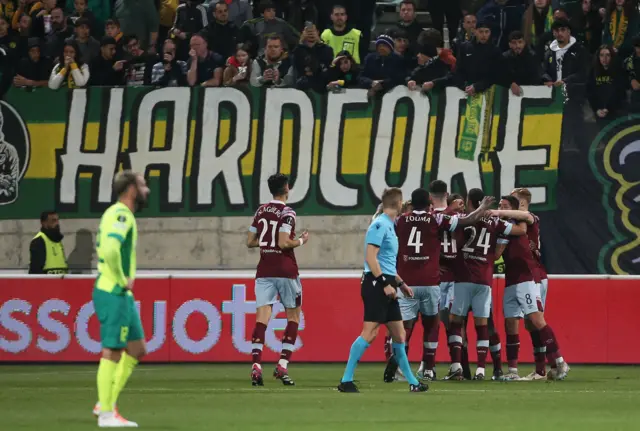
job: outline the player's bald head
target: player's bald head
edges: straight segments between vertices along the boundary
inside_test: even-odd
[[[422,211],[426,210],[429,206],[430,202],[430,198],[429,193],[426,189],[422,188],[418,188],[412,192],[411,199],[412,205],[413,203],[414,210]]]

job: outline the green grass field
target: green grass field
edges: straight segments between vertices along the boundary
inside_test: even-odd
[[[573,367],[568,380],[561,382],[436,382],[431,384],[429,393],[410,394],[405,383],[386,384],[382,382],[383,365],[366,364],[358,368],[360,394],[341,394],[334,389],[342,373],[343,365],[292,365],[289,372],[297,383],[296,388],[285,387],[278,381],[267,379],[264,388],[252,388],[249,379],[250,367],[245,365],[144,365],[137,369],[120,399],[119,408],[122,415],[138,422],[143,429],[199,431],[224,430],[404,430],[414,427],[435,430],[581,430],[640,430],[640,367]],[[0,366],[0,430],[72,431],[97,428],[91,410],[96,400],[95,366]],[[439,372],[444,373],[446,366],[440,365]]]

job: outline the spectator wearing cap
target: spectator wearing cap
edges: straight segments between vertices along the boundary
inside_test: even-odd
[[[187,76],[189,86],[219,87],[222,83],[222,75],[225,62],[219,54],[215,53],[208,49],[207,41],[200,35],[196,34],[191,37],[190,45],[189,58],[187,65],[188,69]]]
[[[51,23],[53,32],[44,38],[45,41],[42,54],[57,63],[57,56],[62,52],[64,43],[66,39],[73,37],[74,32],[73,28],[69,26],[63,11],[61,8],[54,8],[51,13]]]
[[[252,61],[250,57],[250,47],[246,44],[239,44],[236,48],[235,54],[228,59],[226,65],[223,75],[223,82],[224,86],[235,87],[248,87],[251,74]]]
[[[420,45],[432,45],[436,47],[438,53],[438,57],[451,68],[452,71],[455,70],[457,61],[453,51],[450,49],[444,47],[444,41],[441,32],[432,28],[430,28],[423,31],[420,35],[418,41]]]
[[[291,60],[283,46],[284,44],[282,38],[278,35],[273,35],[267,41],[267,45],[264,54],[255,59],[252,65],[250,81],[251,85],[255,87],[292,87],[295,83],[295,71]]]
[[[28,42],[28,56],[20,60],[15,69],[16,74],[13,80],[14,87],[30,87],[34,88],[47,86],[49,77],[52,67],[51,62],[46,58],[41,55],[41,48],[39,38],[31,38]]]
[[[587,48],[590,53],[595,53],[598,48],[601,44],[602,38],[602,29],[603,31],[602,19],[597,9],[593,5],[591,0],[583,0],[581,9],[576,15],[572,16],[570,22],[574,31],[574,37]]]
[[[162,61],[156,63],[153,67],[151,78],[151,84],[156,86],[167,87],[188,86],[187,75],[187,65],[185,61],[177,60],[176,56],[177,48],[174,39],[167,39],[163,45],[162,54]]]
[[[344,51],[339,52],[332,62],[331,66],[325,73],[325,79],[327,89],[331,91],[338,91],[349,88],[356,88],[360,85],[358,80],[360,72],[360,68],[349,51],[344,50]]]
[[[453,52],[457,52],[459,46],[464,42],[468,42],[473,40],[475,36],[475,32],[477,24],[477,19],[476,15],[471,13],[467,13],[463,18],[461,27],[453,41],[452,46]]]
[[[510,33],[521,29],[524,12],[524,8],[521,0],[489,0],[477,13],[478,20],[488,23],[491,27],[491,31],[493,43],[500,48],[500,52],[505,52],[508,48],[508,37]]]
[[[186,2],[179,5],[176,11],[175,21],[173,26],[170,31],[171,37],[176,39],[176,44],[178,48],[178,59],[186,59],[189,51],[190,40],[192,36],[208,26],[207,9],[201,4],[201,0],[186,0]]]
[[[69,25],[75,26],[76,21],[80,18],[85,18],[89,21],[91,32],[92,37],[100,39],[103,34],[102,30],[101,25],[99,25],[93,12],[89,8],[88,4],[88,0],[74,0],[74,12],[68,17]]]
[[[147,51],[151,54],[155,54],[159,28],[159,13],[154,0],[123,0],[116,1],[114,7],[115,17],[119,22],[125,35],[135,35],[141,49]]]
[[[115,19],[108,19],[105,24],[105,35],[112,38],[116,41],[116,51],[115,58],[116,60],[123,59],[125,54],[124,47],[124,35],[121,30],[119,22]]]
[[[42,38],[49,34],[53,31],[51,23],[51,14],[52,10],[56,7],[56,0],[42,0],[43,7],[39,10],[31,14],[32,22],[32,36]]]
[[[240,28],[244,23],[253,19],[253,13],[249,1],[243,0],[223,0],[228,7],[228,19],[236,28]],[[215,19],[215,8],[217,3],[215,0],[208,3],[209,15],[209,20],[212,21]]]
[[[637,5],[634,0],[609,0],[609,4],[607,8],[607,14],[604,23],[603,37],[602,41],[604,44],[613,46],[614,50],[624,56],[629,55],[632,49],[632,40],[639,32],[639,27],[640,21],[638,16]]]
[[[553,36],[551,32],[551,26],[554,20],[553,15],[553,10],[551,6],[551,0],[534,0],[524,13],[522,28],[522,32],[524,36],[528,48],[533,50],[539,59],[542,60],[547,46],[553,40]]]
[[[241,38],[243,42],[251,42],[253,47],[257,47],[257,54],[262,55],[265,49],[267,40],[272,36],[279,35],[285,43],[284,47],[292,47],[297,45],[301,34],[287,22],[280,18],[276,17],[276,6],[270,1],[261,2],[260,6],[262,10],[262,17],[250,20],[244,23],[241,29]]]
[[[594,59],[594,63],[587,81],[587,94],[589,102],[593,110],[596,120],[600,127],[603,127],[620,116],[626,97],[625,91],[627,86],[626,77],[624,77],[618,61],[616,61],[616,54],[610,46],[602,45],[597,51]]]
[[[331,15],[332,26],[322,32],[321,38],[325,44],[331,47],[334,53],[340,52],[345,50],[349,52],[357,64],[360,64],[360,45],[367,42],[362,40],[362,33],[360,30],[353,28],[348,25],[348,18],[346,8],[341,5],[335,5],[332,10]]]
[[[465,42],[460,46],[455,72],[450,73],[447,77],[435,80],[426,87],[441,87],[453,85],[464,91],[469,96],[484,92],[495,84],[501,82],[500,78],[503,68],[502,53],[496,46],[491,43],[491,29],[488,23],[481,22],[477,25],[475,41]]]
[[[91,75],[89,85],[94,86],[119,86],[124,85],[125,81],[124,77],[125,73],[124,66],[126,61],[122,60],[116,60],[116,40],[112,37],[106,36],[101,39],[100,46],[100,55],[95,58],[90,65]]]
[[[557,87],[561,91],[565,99],[562,130],[571,130],[574,132],[563,134],[563,148],[568,151],[579,151],[579,145],[584,145],[585,140],[582,135],[583,123],[583,115],[582,108],[585,98],[585,87],[589,65],[589,55],[585,48],[572,36],[569,21],[564,19],[556,19],[552,25],[552,30],[555,40],[551,43],[550,48],[545,57],[543,75],[544,85]]]
[[[296,88],[303,90],[307,90],[311,89],[320,92],[324,90],[325,86],[324,73],[331,66],[334,56],[333,49],[321,41],[316,26],[311,25],[305,28],[301,36],[301,43],[294,49],[293,56],[294,68],[297,77]]]
[[[429,82],[446,77],[451,70],[449,65],[445,63],[438,57],[437,48],[433,45],[419,45],[417,56],[418,65],[411,73],[407,80],[407,85],[410,90],[429,90],[424,85]]]
[[[633,54],[624,60],[624,67],[631,87],[630,108],[631,112],[636,113],[640,113],[640,34],[634,38],[632,42],[634,49]]]
[[[36,0],[25,0],[19,2],[19,6],[17,10],[14,14],[11,23],[11,27],[15,30],[19,30],[19,23],[21,15],[29,15],[33,19],[38,12],[43,8],[43,4]]]
[[[504,77],[505,77],[504,85],[509,88],[514,95],[519,96],[523,95],[521,86],[539,85],[541,82],[541,72],[540,63],[533,52],[531,51],[526,43],[523,33],[519,31],[514,31],[509,36],[509,44],[510,48],[503,54],[505,69]]]
[[[363,69],[359,79],[361,88],[369,89],[369,95],[372,96],[391,89],[398,85],[404,84],[406,73],[404,61],[399,55],[394,52],[395,46],[393,38],[388,35],[382,34],[376,40],[376,52],[368,54],[365,60]]]
[[[86,64],[90,64],[92,60],[99,55],[100,47],[100,43],[94,38],[90,36],[90,25],[89,21],[83,18],[81,18],[76,21],[75,32],[73,38],[77,43],[80,50],[79,56],[82,62]]]
[[[81,61],[80,52],[77,42],[73,39],[67,39],[64,43],[62,53],[57,57],[61,60],[54,67],[50,75],[48,85],[50,89],[56,90],[62,87],[73,89],[85,87],[89,80],[90,76],[89,66]]]
[[[202,34],[206,39],[211,50],[219,54],[224,58],[234,55],[239,38],[239,29],[234,23],[229,20],[229,7],[225,0],[219,0],[214,4],[210,5],[209,10],[213,9],[213,14],[207,27],[203,29]]]
[[[409,49],[414,56],[417,53],[418,43],[418,38],[423,29],[422,25],[417,20],[417,8],[414,0],[403,0],[400,4],[400,20],[397,24],[397,29],[402,30],[406,33],[409,44]]]

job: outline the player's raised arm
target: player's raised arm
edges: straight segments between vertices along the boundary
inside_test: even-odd
[[[535,220],[532,214],[527,211],[515,210],[505,210],[501,209],[499,210],[490,210],[490,215],[500,218],[505,218],[525,222],[529,225],[535,224]]]
[[[465,217],[459,217],[458,222],[458,226],[462,226],[462,227],[475,224],[481,219],[490,208],[494,201],[494,198],[490,196],[485,196],[480,203],[479,207],[474,211]]]

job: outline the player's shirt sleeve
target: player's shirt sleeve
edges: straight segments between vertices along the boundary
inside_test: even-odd
[[[498,219],[496,227],[497,233],[500,235],[508,236],[511,232],[513,227],[513,224],[509,222],[499,219]]]
[[[253,218],[251,224],[249,227],[249,232],[256,233],[257,233],[258,227],[257,225],[258,223],[257,215],[259,210],[257,210]]]
[[[367,231],[365,239],[365,243],[373,245],[379,247],[381,247],[385,234],[386,230],[384,225],[379,221],[374,221],[370,226]]]
[[[285,208],[281,217],[282,222],[280,227],[279,232],[290,233],[295,230],[296,218],[296,212],[289,208]]]
[[[452,232],[457,228],[459,219],[457,215],[447,215],[443,213],[435,213],[435,219],[439,228],[442,230],[446,230]]]

